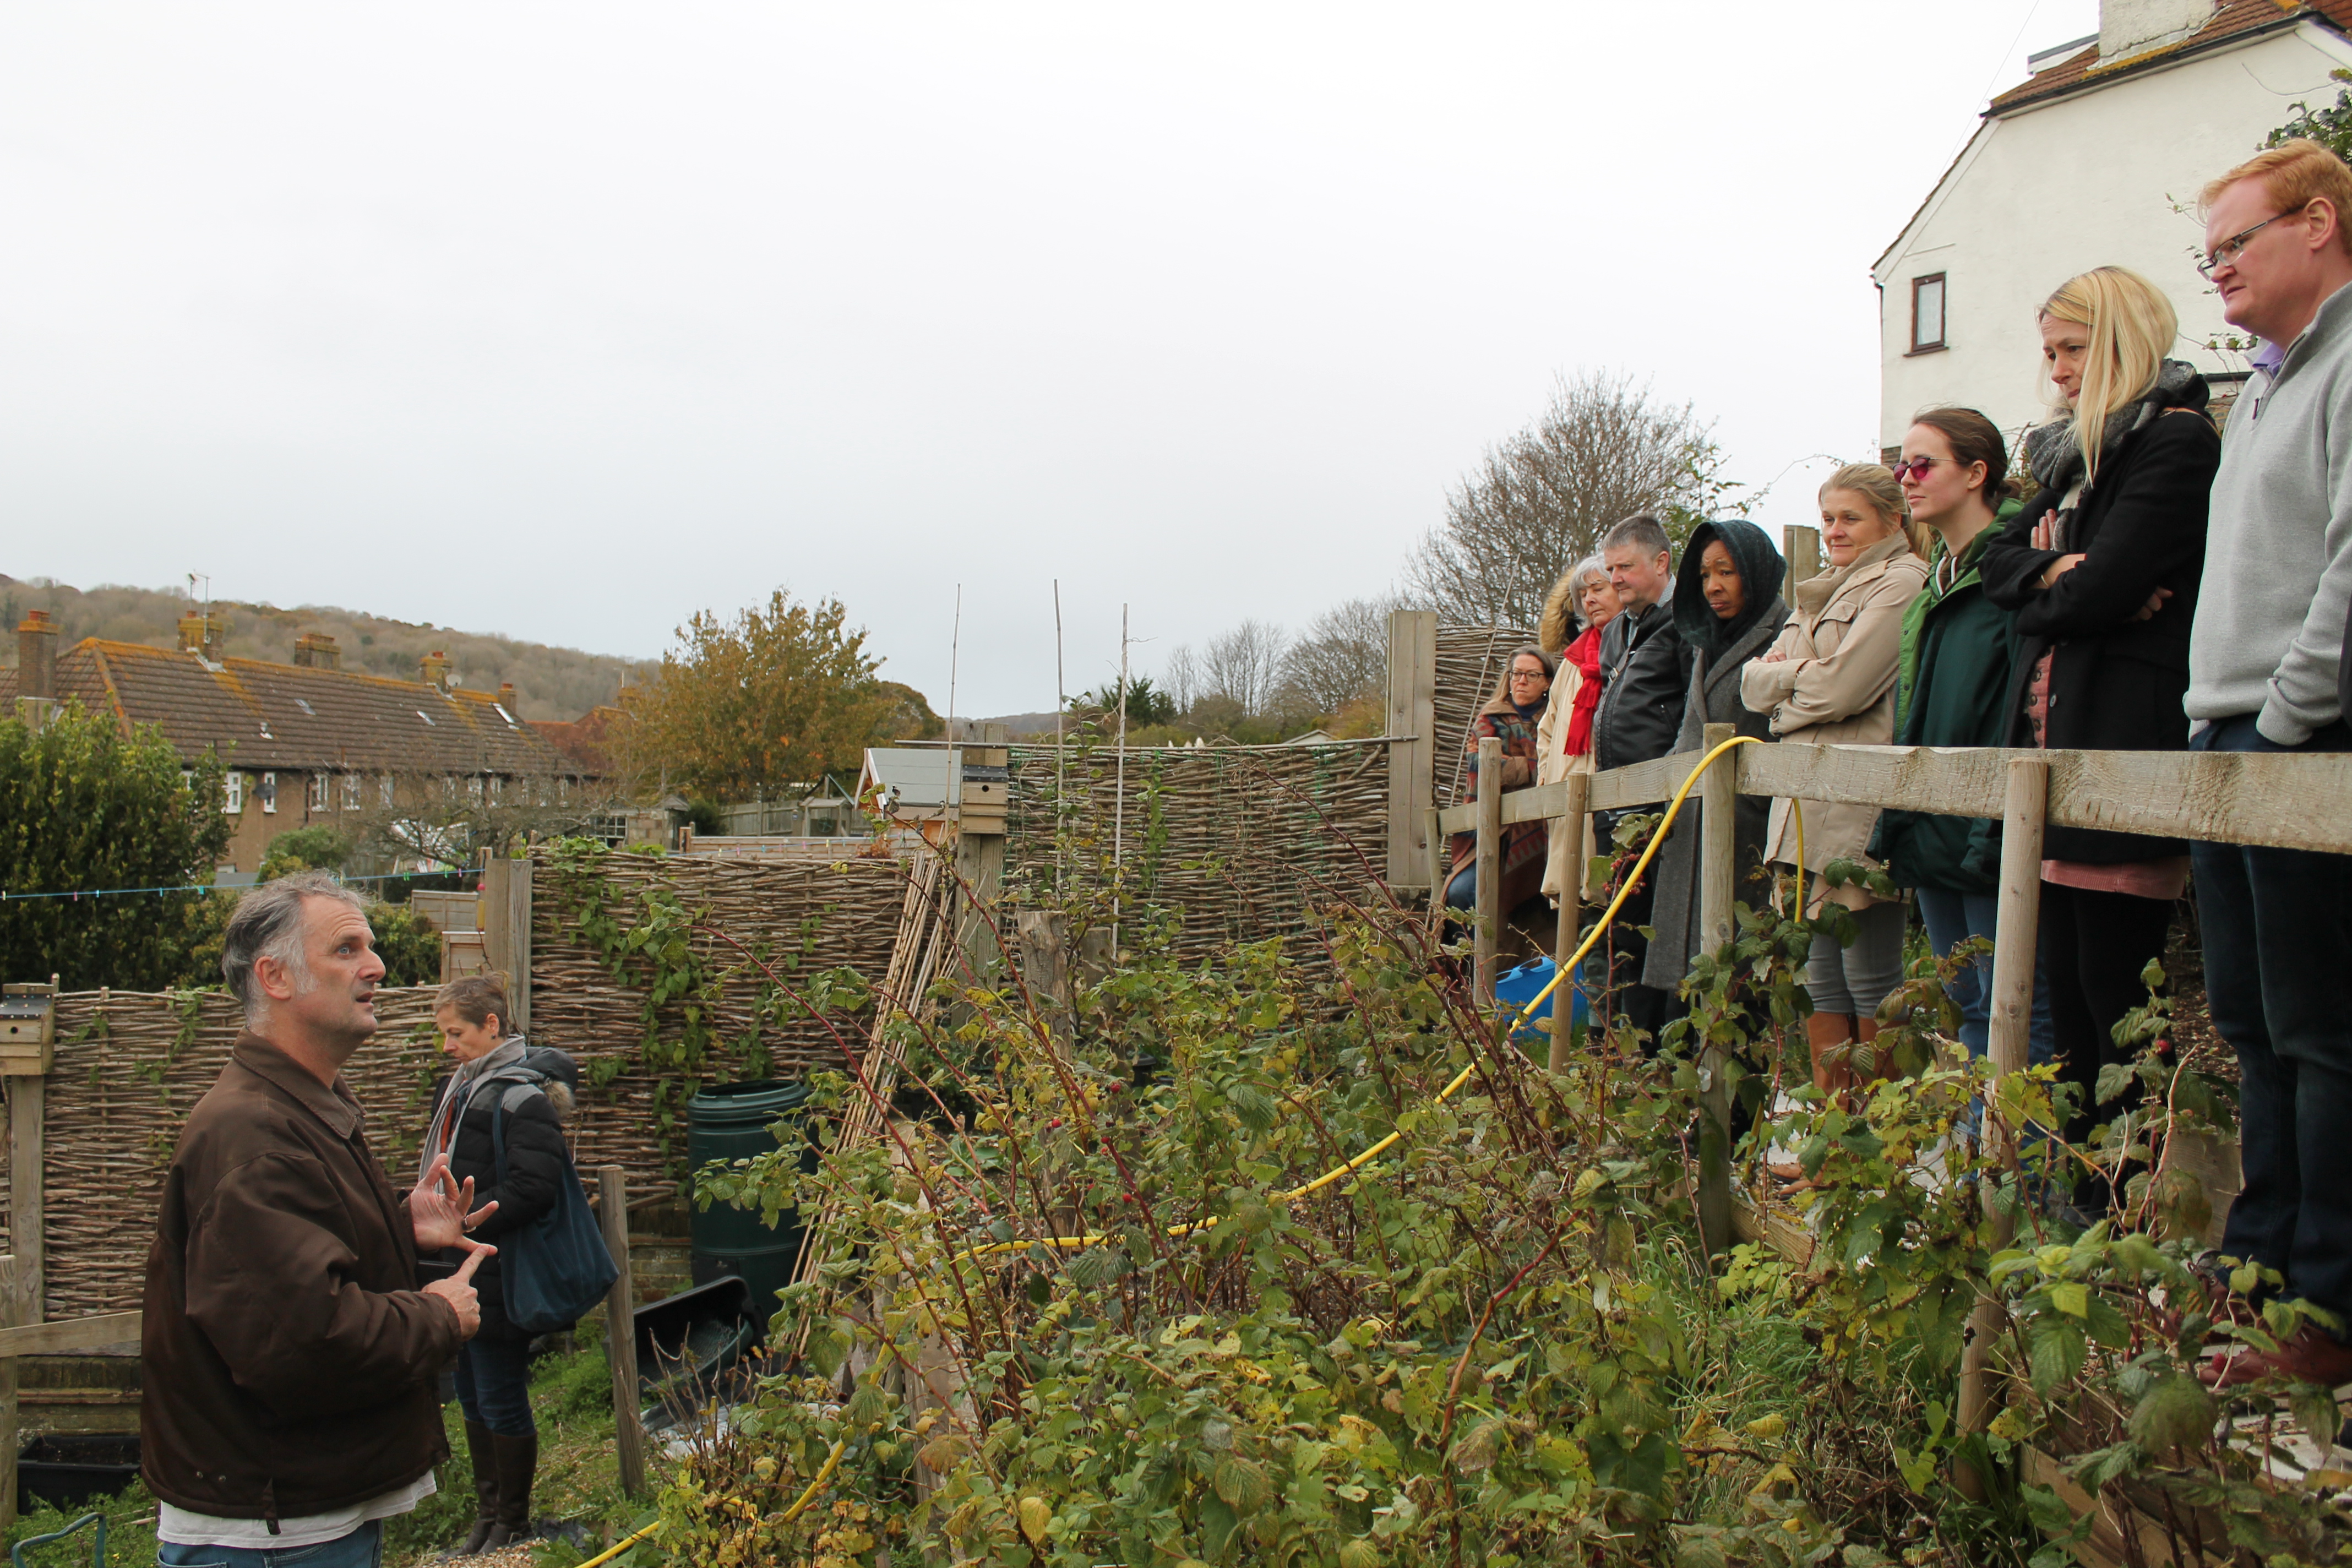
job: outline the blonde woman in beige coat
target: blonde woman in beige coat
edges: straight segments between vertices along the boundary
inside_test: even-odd
[[[1796,586],[1794,613],[1773,647],[1746,667],[1741,699],[1749,710],[1768,715],[1776,739],[1816,744],[1890,744],[1905,610],[1927,581],[1927,567],[1913,547],[1900,486],[1887,468],[1857,463],[1839,469],[1821,489],[1822,535],[1831,569]],[[1813,879],[1832,859],[1871,865],[1866,853],[1879,812],[1874,805],[1801,802],[1809,907],[1832,899],[1853,910],[1859,935],[1849,948],[1817,941],[1809,961],[1807,984],[1815,1010],[1808,1021],[1815,1086],[1826,1093],[1854,1081],[1845,1058],[1852,1043],[1874,1037],[1876,1007],[1901,980],[1906,907],[1897,900],[1882,900],[1857,886],[1824,889]],[[1798,817],[1786,798],[1773,802],[1765,858],[1784,869],[1798,863]]]
[[[1598,554],[1581,561],[1560,578],[1546,600],[1538,627],[1537,645],[1560,660],[1538,733],[1538,784],[1558,784],[1576,773],[1591,773],[1594,766],[1591,742],[1591,716],[1599,696],[1599,643],[1601,632],[1622,607],[1615,586]],[[1560,832],[1551,835],[1541,891],[1554,901],[1579,894],[1581,866],[1592,852],[1590,818],[1580,846]]]

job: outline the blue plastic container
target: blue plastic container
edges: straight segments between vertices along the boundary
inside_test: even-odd
[[[1516,1010],[1533,999],[1550,984],[1556,972],[1555,961],[1548,956],[1529,961],[1496,977],[1496,994],[1498,1007]],[[1533,1020],[1552,1017],[1554,1003],[1564,989],[1570,996],[1570,1026],[1571,1030],[1586,1026],[1589,1009],[1576,977],[1571,978],[1535,1007],[1528,1021],[1517,1027],[1514,1036],[1523,1047],[1549,1037],[1531,1026]]]

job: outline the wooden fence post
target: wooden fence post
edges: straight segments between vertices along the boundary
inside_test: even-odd
[[[1434,805],[1436,614],[1432,611],[1392,611],[1389,620],[1389,657],[1385,732],[1392,738],[1389,749],[1388,847],[1386,875],[1392,887],[1411,886],[1436,846],[1424,838],[1426,812]],[[1433,884],[1432,904],[1442,903],[1443,889]]]
[[[42,1077],[25,1075],[5,1078],[9,1119],[10,1236],[15,1265],[9,1325],[19,1326],[45,1321],[44,1118],[46,1082]]]
[[[1005,856],[1006,814],[1001,787],[986,805],[966,801],[966,781],[960,777],[950,779],[950,795],[957,821],[953,867],[962,885],[957,895],[961,907],[957,928],[958,942],[973,977],[982,980],[996,969],[1003,957],[996,921]],[[1009,763],[1006,726],[1000,724],[981,725],[981,744],[950,752],[950,768],[1005,768]],[[961,901],[968,889],[969,903]]]
[[[1580,910],[1584,870],[1583,843],[1587,819],[1585,805],[1589,790],[1589,776],[1576,773],[1566,780],[1570,799],[1569,809],[1549,825],[1552,835],[1567,835],[1566,864],[1570,873],[1559,897],[1555,940],[1555,963],[1565,972],[1580,941]],[[1548,1067],[1556,1073],[1564,1070],[1568,1060],[1575,976],[1563,973],[1554,994]],[[1560,852],[1555,843],[1550,851],[1556,859]]]
[[[1698,860],[1698,937],[1700,949],[1712,954],[1731,940],[1736,881],[1736,751],[1717,758],[1706,771],[1699,786],[1701,847]],[[1725,1254],[1732,1244],[1729,1106],[1726,1062],[1720,1048],[1707,1045],[1699,1053],[1701,1125],[1699,1131],[1698,1215],[1703,1243],[1710,1257]],[[1731,724],[1708,724],[1704,727],[1703,748],[1710,750],[1738,733]]]
[[[1475,874],[1475,997],[1483,1004],[1493,1003],[1498,963],[1498,943],[1502,919],[1501,879],[1503,771],[1502,742],[1490,736],[1479,741]]]
[[[1795,585],[1820,574],[1820,534],[1818,529],[1810,526],[1790,524],[1783,528],[1783,552],[1786,567],[1782,594],[1783,601],[1793,607],[1795,602]]]
[[[598,1171],[600,1221],[606,1245],[619,1270],[606,1298],[608,1360],[613,1385],[617,1466],[622,1490],[632,1500],[646,1496],[646,1436],[639,1419],[640,1399],[635,1349],[625,1174],[622,1166],[605,1165]]]
[[[1023,975],[1034,1005],[1047,1026],[1055,1047],[1066,1054],[1074,1037],[1074,1012],[1069,965],[1066,917],[1058,911],[1024,910],[1015,917]]]
[[[2049,762],[2042,757],[2013,757],[2008,764],[1990,996],[1990,1056],[1995,1080],[2027,1068],[2038,927],[2039,888],[2049,779]],[[1998,1300],[1988,1294],[1974,1306],[1963,1353],[1958,1394],[1958,1430],[1970,1433],[1985,1428],[1990,1403],[1988,1367],[1992,1346],[2005,1329],[2006,1316]],[[1996,1164],[2017,1169],[2011,1131],[1987,1104],[1980,1132],[1985,1155]],[[1964,1464],[1956,1468],[1955,1480],[1963,1494],[1980,1500],[1986,1494],[1985,1479]],[[2013,1216],[1995,1210],[1991,1216],[1995,1249],[2007,1247],[2013,1235]]]

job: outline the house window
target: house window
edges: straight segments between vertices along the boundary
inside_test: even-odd
[[[379,803],[383,807],[389,808],[394,804],[394,776],[387,773],[379,775]]]
[[[472,805],[478,809],[484,805],[485,795],[485,782],[482,775],[477,774],[469,777],[467,781],[467,792]]]
[[[551,803],[551,782],[547,775],[540,775],[536,781],[536,805],[541,807],[547,807]]]
[[[224,792],[223,810],[225,814],[241,814],[244,808],[244,774],[233,770],[226,773],[224,779]]]
[[[331,806],[331,775],[324,773],[314,773],[307,775],[306,806],[309,811],[321,813],[328,811]]]
[[[256,795],[265,814],[275,814],[277,810],[277,779],[275,772],[265,772],[260,776],[260,780],[256,791]]]
[[[362,808],[362,775],[356,773],[347,773],[341,775],[341,808],[346,811],[356,811]]]
[[[1938,273],[1913,279],[1912,283],[1912,309],[1910,353],[1917,353],[1946,348],[1946,274]]]
[[[459,788],[457,774],[445,774],[443,782],[445,802],[454,803],[458,799]]]

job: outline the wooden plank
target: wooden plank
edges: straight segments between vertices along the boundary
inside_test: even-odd
[[[47,1085],[41,1078],[14,1077],[5,1079],[9,1112],[11,1243],[16,1264],[12,1300],[15,1307],[5,1321],[13,1324],[38,1323],[45,1317],[44,1114]]]
[[[1590,786],[1589,809],[1596,813],[1663,803],[1670,799],[1699,763],[1701,753],[1696,752],[1677,754],[1594,774]],[[1736,753],[1772,749],[1765,747],[1740,747]]]
[[[1482,1003],[1491,1004],[1498,969],[1499,936],[1504,912],[1501,896],[1503,773],[1503,742],[1490,735],[1479,741],[1475,877],[1475,997]]]
[[[608,1362],[613,1384],[616,1457],[620,1486],[626,1496],[639,1500],[646,1495],[646,1437],[639,1420],[640,1398],[636,1361],[627,1223],[627,1194],[625,1170],[618,1165],[604,1165],[598,1172],[600,1221],[607,1247],[619,1268],[605,1300]]]
[[[1580,941],[1581,866],[1586,818],[1583,804],[1589,780],[1586,774],[1577,773],[1563,782],[1572,808],[1551,822],[1549,831],[1555,835],[1565,835],[1569,847],[1567,863],[1574,871],[1559,898],[1554,956],[1557,966],[1567,968]],[[1572,1021],[1574,975],[1564,977],[1554,994],[1548,1067],[1554,1072],[1563,1071],[1567,1064]]]
[[[1819,746],[1782,742],[1739,749],[1738,790],[1744,794],[1872,805],[1944,815],[1995,818],[2005,810],[2009,762],[2021,757],[2045,762],[2051,770],[2046,820],[2052,825],[2352,854],[2352,818],[2342,804],[2352,797],[2352,753],[2293,753],[2036,751],[2028,749]],[[1633,793],[1605,782],[1637,770],[1627,769],[1602,775],[1595,795]]]
[[[2027,1068],[2035,963],[2042,842],[2051,770],[2045,758],[2019,754],[2008,762],[1990,1001],[1990,1052],[1995,1079]],[[1979,1432],[1990,1419],[1990,1360],[1993,1347],[2003,1336],[2007,1318],[1999,1300],[1988,1292],[1974,1305],[1963,1353],[1958,1398],[1959,1431]],[[1988,1107],[1983,1119],[1983,1142],[1989,1162],[2014,1166],[2011,1132]],[[1955,1467],[1955,1481],[1963,1493],[1979,1500],[1990,1493],[1988,1480],[1965,1463]],[[2013,1215],[1998,1208],[1990,1215],[1994,1250],[2008,1247],[2013,1233]]]
[[[1057,910],[1023,910],[1015,917],[1023,977],[1034,1005],[1045,1024],[1054,1047],[1065,1060],[1074,1037],[1074,1013],[1068,959],[1067,917]]]
[[[1423,808],[1425,845],[1431,889],[1430,910],[1433,918],[1442,914],[1451,860],[1450,839],[1441,826],[1441,814],[1433,805]]]
[[[1699,942],[1704,951],[1716,952],[1731,939],[1737,868],[1735,761],[1730,754],[1715,760],[1700,782]],[[1730,1186],[1730,1107],[1724,1056],[1719,1047],[1706,1046],[1698,1056],[1701,1123],[1698,1153],[1697,1208],[1703,1246],[1709,1256],[1726,1255],[1733,1244]],[[1710,751],[1738,733],[1731,724],[1706,724],[1703,731],[1703,748]]]
[[[76,1353],[141,1342],[142,1311],[133,1310],[0,1328],[0,1358],[30,1355]]]
[[[1387,875],[1391,883],[1410,881],[1430,847],[1424,841],[1426,810],[1434,804],[1435,747],[1436,617],[1435,612],[1399,610],[1390,616],[1386,733],[1392,738],[1389,751],[1389,783]]]
[[[17,1518],[18,1463],[21,1447],[18,1362],[15,1355],[0,1355],[0,1530],[15,1525]],[[16,1315],[19,1305],[14,1255],[0,1255],[0,1321],[13,1326],[20,1321]]]
[[[509,998],[515,1014],[509,1026],[516,1032],[527,1032],[530,1026],[530,1010],[534,862],[526,859],[513,863],[516,868],[508,888],[507,926],[509,932]]]

